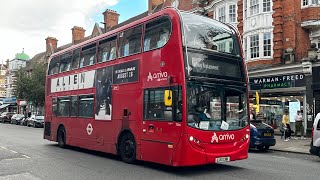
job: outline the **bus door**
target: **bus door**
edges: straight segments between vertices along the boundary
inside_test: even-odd
[[[172,106],[165,106],[164,101],[164,89],[149,89],[144,91],[144,119],[142,123],[141,148],[141,159],[143,160],[160,163],[167,164],[172,164],[172,156],[175,149],[180,139],[182,131],[182,126],[181,119],[179,116],[181,109],[181,107],[179,111],[178,105],[178,101],[175,97]]]

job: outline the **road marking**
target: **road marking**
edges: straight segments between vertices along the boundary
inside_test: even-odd
[[[15,153],[19,153],[13,150],[10,150],[11,152],[17,154]]]
[[[271,157],[282,159],[287,159],[289,158],[278,156],[273,156]]]
[[[24,157],[28,159],[32,158],[26,155],[21,155]]]
[[[0,147],[3,149],[7,149],[5,150],[9,149],[3,146]]]

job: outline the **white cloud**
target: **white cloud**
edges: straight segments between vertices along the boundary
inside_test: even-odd
[[[87,30],[86,35],[90,34],[94,23],[92,18],[95,14],[103,12],[107,7],[117,4],[120,0],[10,0],[8,1],[0,1],[0,62],[9,59],[13,59],[16,53],[21,52],[23,47],[31,59],[36,54],[45,51],[45,39],[49,36],[56,37],[58,40],[58,46],[72,42],[71,41],[71,29],[74,25],[83,27]]]

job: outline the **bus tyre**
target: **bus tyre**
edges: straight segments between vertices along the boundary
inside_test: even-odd
[[[58,130],[58,135],[57,140],[58,138],[58,144],[60,148],[65,148],[66,146],[66,132],[64,127],[62,125]]]
[[[127,133],[123,135],[120,141],[119,151],[121,159],[125,162],[131,164],[135,162],[136,158],[136,144],[134,138],[134,137],[131,133]]]

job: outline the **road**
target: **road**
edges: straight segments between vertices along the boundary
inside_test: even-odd
[[[8,179],[10,180],[21,179],[25,180],[44,179],[74,180],[87,179],[135,179],[139,180],[146,179],[215,179],[223,180],[238,179],[250,179],[255,180],[259,179],[274,180],[313,179],[320,180],[320,158],[314,156],[270,151],[262,153],[254,151],[249,153],[249,159],[240,161],[221,164],[182,168],[172,168],[165,166],[149,163],[140,162],[136,165],[126,164],[119,160],[117,156],[85,150],[78,148],[60,149],[56,143],[42,139],[43,132],[43,128],[34,128],[0,123],[0,180]]]

